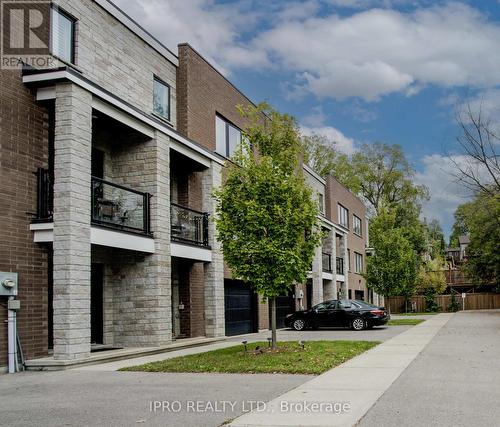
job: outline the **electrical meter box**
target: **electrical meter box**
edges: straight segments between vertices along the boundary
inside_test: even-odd
[[[0,272],[0,297],[4,297],[17,296],[18,294],[18,274],[10,272]]]

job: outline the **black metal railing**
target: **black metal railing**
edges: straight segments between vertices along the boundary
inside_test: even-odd
[[[134,190],[96,177],[91,177],[91,223],[131,232],[151,235],[150,222],[150,194]]]
[[[52,221],[53,217],[53,185],[49,170],[41,167],[36,170],[37,184],[37,207],[36,216],[33,222],[39,222]]]
[[[332,261],[331,263],[332,257],[330,253],[322,253],[322,268],[324,272],[332,272]]]
[[[209,246],[208,235],[208,213],[198,211],[173,203],[171,205],[171,240],[178,241],[203,246]]]
[[[344,275],[344,259],[340,257],[336,257],[336,274],[343,275]]]

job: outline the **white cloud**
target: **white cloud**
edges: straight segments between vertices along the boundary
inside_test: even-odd
[[[436,219],[441,223],[446,234],[448,234],[453,224],[453,215],[458,205],[466,202],[470,196],[470,192],[458,183],[453,176],[456,171],[454,161],[460,164],[466,160],[463,156],[455,155],[452,161],[449,157],[436,154],[424,156],[421,162],[423,166],[422,170],[416,174],[415,181],[419,184],[425,185],[429,190],[430,200],[423,204],[422,214],[427,220]]]
[[[301,130],[303,134],[308,136],[316,134],[317,135],[324,136],[335,143],[335,146],[339,151],[349,155],[353,154],[355,151],[355,142],[353,139],[346,136],[340,131],[332,126],[317,126],[315,127],[301,126]]]
[[[385,95],[397,92],[410,96],[430,84],[448,87],[469,85],[473,87],[484,88],[500,85],[500,50],[497,45],[500,38],[500,25],[470,6],[456,2],[426,7],[430,0],[329,0],[330,6],[351,8],[355,13],[345,16],[334,14],[321,15],[323,0],[295,1],[269,3],[262,0],[241,0],[231,3],[212,0],[116,0],[121,7],[175,52],[178,42],[189,42],[224,73],[239,69],[265,70],[270,69],[286,72],[293,76],[284,86],[288,88],[287,98],[292,99],[311,92],[320,98],[331,97],[338,99],[357,97],[373,102]],[[411,5],[411,13],[389,9],[398,4]]]
[[[375,9],[358,12],[346,17],[336,15],[284,21],[257,36],[253,42],[255,49],[264,51],[286,70],[296,72],[302,80],[299,84],[300,89],[305,88],[317,96],[341,99],[348,97],[359,97],[369,101],[374,101],[387,94],[399,92],[411,95],[426,85],[432,84],[448,87],[468,85],[478,87],[486,87],[500,84],[500,51],[497,44],[500,39],[500,27],[473,8],[461,3],[450,3],[444,6],[418,8],[409,13],[385,9]]]

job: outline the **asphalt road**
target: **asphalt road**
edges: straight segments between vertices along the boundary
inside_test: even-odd
[[[454,316],[368,412],[359,424],[361,426],[444,426],[500,426],[500,310],[477,312],[460,312]]]

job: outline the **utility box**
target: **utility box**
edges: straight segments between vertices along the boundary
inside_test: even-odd
[[[18,295],[18,273],[8,272],[0,272],[0,297],[9,297]]]

